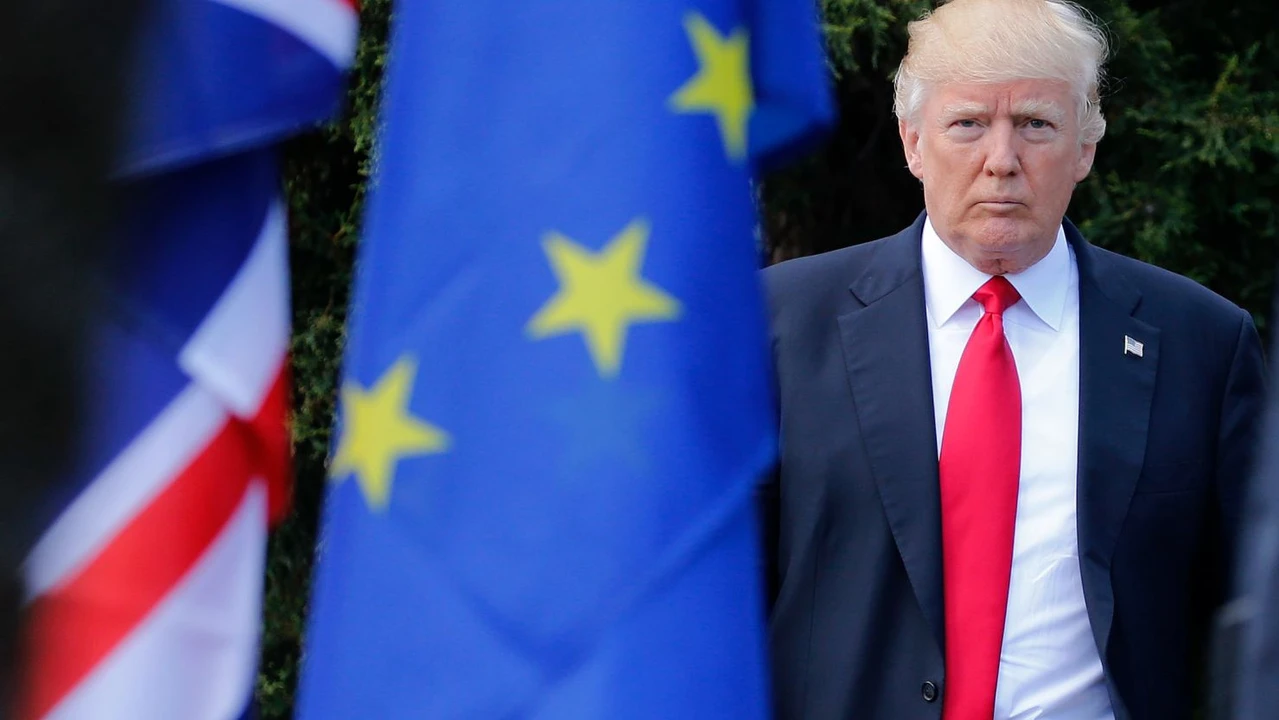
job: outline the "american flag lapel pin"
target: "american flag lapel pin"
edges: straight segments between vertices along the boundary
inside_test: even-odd
[[[1130,336],[1125,335],[1124,342],[1124,354],[1127,355],[1131,354],[1139,358],[1143,356],[1144,345]]]

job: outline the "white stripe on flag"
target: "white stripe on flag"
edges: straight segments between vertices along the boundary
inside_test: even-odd
[[[287,352],[291,322],[288,289],[287,229],[283,206],[278,200],[271,203],[254,246],[241,268],[180,353],[179,364],[197,382],[216,395],[238,416],[246,419],[254,416],[279,373],[282,362]]]
[[[358,18],[353,9],[338,0],[213,0],[222,4],[259,17],[278,25],[312,46],[338,68],[345,69],[351,64],[356,47]]]
[[[195,566],[139,626],[45,717],[69,720],[88,718],[129,718],[133,720],[226,720],[239,716],[249,701],[255,681],[266,530],[266,494],[261,480],[252,481],[238,509]]]
[[[53,589],[93,559],[140,512],[145,509],[208,444],[224,426],[227,418],[225,410],[209,393],[189,384],[75,499],[46,531],[28,556],[24,568],[28,600]]]

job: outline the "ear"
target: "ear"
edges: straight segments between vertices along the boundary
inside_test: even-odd
[[[920,135],[917,129],[905,120],[899,120],[899,133],[908,167],[913,175],[919,180],[923,181],[923,163],[920,154]]]
[[[1077,183],[1085,179],[1090,172],[1095,157],[1096,143],[1090,143],[1081,145],[1080,152],[1074,175],[1074,181]]]

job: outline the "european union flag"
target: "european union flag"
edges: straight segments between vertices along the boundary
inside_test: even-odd
[[[751,172],[761,157],[782,152],[830,117],[812,0],[670,0],[507,3],[416,0],[397,6],[377,179],[361,249],[341,405],[300,694],[301,718],[760,718],[769,713],[752,487],[773,458],[776,433],[755,248]]]

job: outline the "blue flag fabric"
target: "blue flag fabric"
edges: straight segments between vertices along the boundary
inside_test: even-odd
[[[345,68],[355,55],[356,15],[351,0],[157,0],[149,4],[140,27],[129,132],[120,162],[119,175],[127,177],[168,171],[238,152],[268,147],[333,116],[338,109]]]
[[[751,173],[759,161],[778,157],[830,121],[830,110],[812,2],[802,0],[507,3],[419,0],[397,8],[377,176],[360,257],[299,700],[300,718],[762,718],[768,714],[760,577],[752,488],[775,456],[776,430],[756,258]]]

